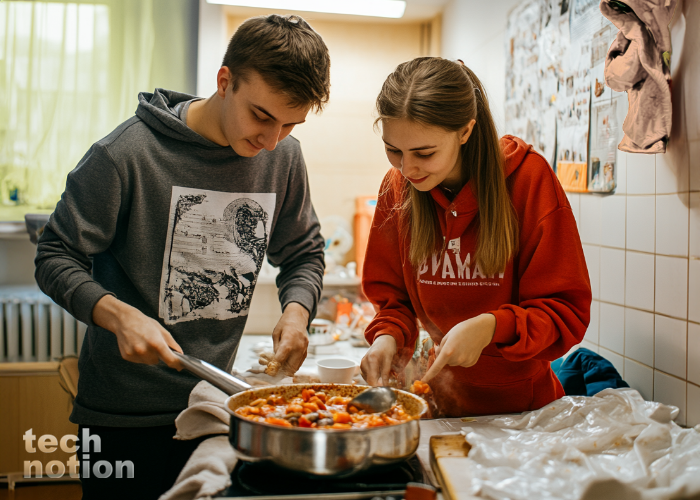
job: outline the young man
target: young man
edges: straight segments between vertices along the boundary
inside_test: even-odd
[[[80,459],[84,498],[125,498],[137,491],[140,498],[156,498],[170,487],[198,442],[174,441],[174,418],[187,406],[188,395],[199,380],[181,368],[171,349],[193,355],[224,369],[231,369],[245,323],[254,287],[265,255],[280,271],[277,281],[283,314],[273,333],[276,360],[288,371],[295,372],[306,357],[308,323],[314,315],[322,285],[324,243],[310,198],[305,166],[298,141],[288,135],[312,110],[320,111],[329,98],[329,53],[320,36],[301,17],[272,15],[247,20],[232,37],[217,77],[217,93],[204,100],[166,90],[140,94],[136,115],[94,145],[67,178],[66,189],[39,242],[36,260],[36,279],[42,290],[89,327],[81,350],[79,390],[70,420],[81,425]],[[133,461],[133,478],[121,477],[128,474],[117,463]],[[97,461],[106,461],[115,469],[109,476],[104,465],[95,470]],[[99,436],[100,444],[86,442],[86,433]]]

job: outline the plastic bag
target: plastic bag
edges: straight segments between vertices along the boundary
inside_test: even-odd
[[[519,499],[548,498],[584,500],[612,498],[616,500],[684,498],[700,494],[700,429],[683,429],[671,421],[679,414],[676,407],[645,401],[637,391],[630,389],[606,389],[593,397],[575,396],[564,397],[539,410],[511,416],[481,418],[461,430],[472,447],[467,460],[468,474],[473,478],[471,495],[495,499]]]

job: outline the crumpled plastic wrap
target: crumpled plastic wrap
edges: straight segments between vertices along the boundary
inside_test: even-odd
[[[481,418],[462,431],[471,447],[465,473],[472,478],[472,495],[494,499],[525,499],[542,498],[601,500],[608,498],[618,500],[643,500],[700,497],[700,425],[694,429],[683,429],[672,421],[678,414],[678,408],[644,400],[634,389],[606,389],[593,397],[573,396],[560,399],[539,410],[512,416]]]

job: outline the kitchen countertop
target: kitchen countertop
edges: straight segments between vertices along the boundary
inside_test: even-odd
[[[299,371],[306,372],[317,373],[316,360],[332,357],[342,357],[354,360],[358,365],[369,348],[363,347],[353,347],[349,341],[338,341],[331,345],[322,347],[323,354],[315,354],[310,352]],[[269,344],[266,350],[272,351],[272,339],[271,335],[263,335],[245,334],[241,338],[233,368],[240,372],[244,372],[253,366],[259,366],[258,361],[258,355],[253,352],[253,347],[262,342],[266,342]]]

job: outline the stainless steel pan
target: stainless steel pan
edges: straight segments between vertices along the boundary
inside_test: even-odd
[[[288,469],[315,476],[340,477],[349,476],[373,466],[385,466],[402,461],[412,456],[418,447],[420,430],[417,418],[397,425],[358,430],[330,430],[282,427],[248,420],[235,414],[236,409],[260,398],[266,398],[273,393],[289,399],[300,394],[303,388],[310,388],[334,396],[354,397],[368,387],[339,384],[300,384],[269,386],[253,388],[243,381],[207,363],[192,357],[175,353],[188,370],[231,395],[225,402],[226,409],[231,414],[229,440],[238,458],[248,461],[267,461]],[[398,401],[411,416],[419,417],[427,411],[427,405],[423,399],[404,391],[396,390]]]

